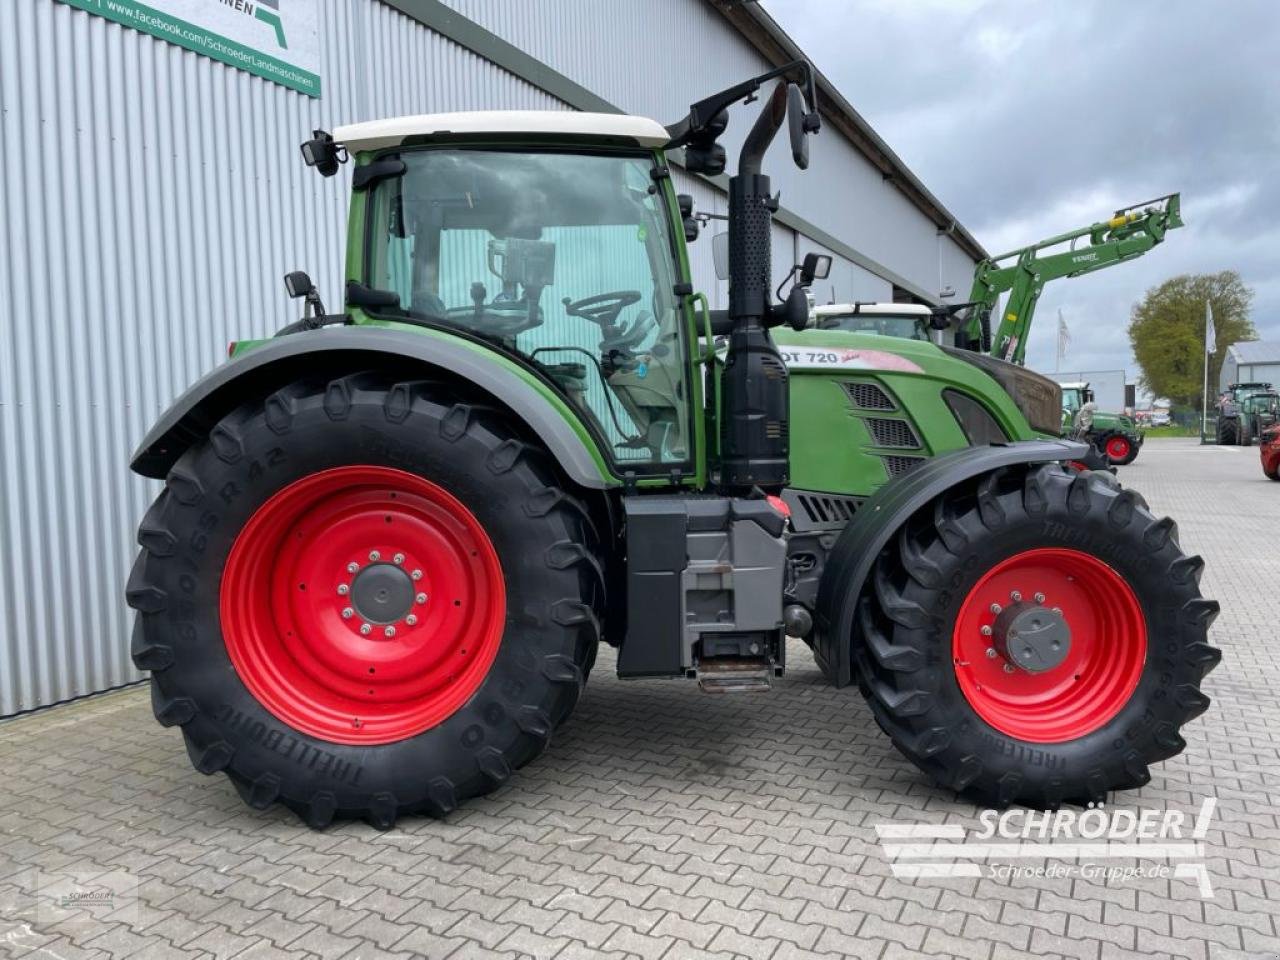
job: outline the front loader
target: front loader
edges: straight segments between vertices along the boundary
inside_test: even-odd
[[[669,128],[646,118],[563,112],[492,112],[397,118],[314,133],[303,159],[328,177],[350,163],[352,195],[344,309],[328,314],[304,273],[286,280],[307,314],[270,340],[237,343],[232,359],[192,386],[143,440],[132,467],[166,483],[142,522],[127,598],[138,614],[132,657],[150,675],[156,718],[180,729],[197,770],[225,773],[252,807],[283,803],[314,827],[357,816],[385,829],[405,814],[443,815],[506,782],[549,744],[580,698],[602,641],[615,647],[620,677],[682,680],[719,695],[766,691],[785,674],[788,636],[804,638],[831,684],[859,688],[894,745],[937,782],[984,804],[1089,802],[1148,781],[1149,766],[1181,751],[1180,728],[1208,706],[1199,681],[1220,657],[1205,635],[1218,605],[1199,596],[1200,559],[1182,554],[1174,526],[1108,475],[1079,468],[1084,444],[1036,438],[1058,419],[1057,395],[1028,370],[1010,374],[925,343],[810,330],[807,285],[825,270],[821,257],[805,258],[785,299],[774,301],[770,233],[775,202],[762,163],[778,129],[787,125],[793,162],[804,169],[819,121],[810,66],[798,61],[704,99]],[[730,109],[774,79],[729,180],[729,310],[713,314],[692,287],[686,250],[689,204],[674,192],[666,152],[683,147],[686,170],[719,175]]]

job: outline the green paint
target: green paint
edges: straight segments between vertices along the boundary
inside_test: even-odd
[[[108,19],[313,97],[321,95],[321,78],[315,74],[225,37],[213,31],[170,15],[135,0],[58,0],[68,5]],[[283,29],[278,17],[258,7],[256,18],[274,26],[279,47],[286,48]]]
[[[1139,257],[1164,240],[1167,231],[1184,225],[1180,215],[1180,194],[1173,194],[1133,208],[1121,209],[1111,218],[981,261],[976,268],[969,301],[975,304],[964,331],[970,342],[980,342],[984,317],[989,321],[1001,295],[1010,295],[993,331],[990,355],[1019,364],[1023,363],[1027,340],[1036,305],[1046,283],[1060,278],[1081,276]],[[1066,250],[1046,254],[1045,250],[1070,244]]]
[[[255,15],[257,19],[273,27],[279,47],[283,49],[287,49],[287,43],[282,23],[279,16],[260,6],[256,8]]]
[[[794,348],[888,352],[917,366],[920,370],[834,369],[790,369],[791,424],[791,482],[794,487],[859,496],[869,495],[889,480],[884,456],[931,456],[969,446],[968,439],[943,398],[943,391],[951,388],[980,402],[1012,440],[1031,439],[1036,436],[1008,395],[990,376],[971,364],[950,355],[931,343],[834,330],[796,333],[779,329],[773,335],[780,348]],[[865,421],[869,417],[905,420],[923,444],[920,449],[878,447]],[[893,411],[857,410],[851,404],[842,382],[875,383],[896,401]]]

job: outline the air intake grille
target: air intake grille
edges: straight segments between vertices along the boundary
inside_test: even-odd
[[[921,446],[920,442],[910,424],[903,420],[880,418],[863,418],[876,446],[884,447],[917,449]]]
[[[900,456],[889,455],[881,458],[889,477],[895,477],[905,473],[925,462],[927,458],[922,457]]]
[[[861,409],[876,410],[891,410],[895,409],[893,402],[883,389],[874,384],[854,381],[844,381],[842,385],[847,393],[853,406]]]
[[[788,488],[783,491],[782,497],[791,509],[792,524],[797,533],[815,530],[837,530],[843,527],[853,516],[863,498],[844,495],[804,491]]]

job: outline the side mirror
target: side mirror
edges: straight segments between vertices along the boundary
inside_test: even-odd
[[[809,160],[807,135],[804,129],[804,117],[805,113],[803,95],[796,84],[789,84],[787,91],[787,114],[791,149],[795,165],[802,170],[807,169]]]
[[[295,271],[284,275],[284,282],[288,296],[292,299],[304,298],[316,290],[315,286],[308,274],[304,271]]]
[[[806,255],[800,267],[800,285],[809,286],[815,279],[824,279],[828,277],[832,261],[832,256],[810,252]]]
[[[681,217],[685,219],[692,218],[694,211],[694,199],[690,194],[677,194],[677,202]]]
[[[787,89],[787,116],[791,149],[795,165],[802,170],[807,169],[809,161],[808,146],[808,134],[817,132],[820,128],[820,119],[817,111],[807,112],[803,94],[797,84],[789,83]]]
[[[713,235],[712,246],[713,261],[717,278],[721,280],[727,280],[729,276],[729,235],[726,231]]]
[[[700,225],[696,219],[692,217],[685,217],[683,221],[684,236],[687,243],[692,243],[698,238],[700,231]]]
[[[345,149],[336,144],[331,134],[321,130],[313,130],[313,138],[301,144],[301,151],[306,166],[315,168],[322,176],[330,177],[336,174],[340,163],[345,161]]]

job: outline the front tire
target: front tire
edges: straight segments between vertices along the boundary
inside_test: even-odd
[[[1181,553],[1172,521],[1154,519],[1139,496],[1120,489],[1112,477],[1049,465],[999,471],[950,491],[912,519],[877,560],[872,584],[860,601],[855,658],[861,687],[878,722],[905,756],[939,783],[981,804],[1053,807],[1065,802],[1101,801],[1108,791],[1140,786],[1149,780],[1148,766],[1177,754],[1186,746],[1178,730],[1209,706],[1199,682],[1222,655],[1207,642],[1207,629],[1218,611],[1218,603],[1200,598],[1201,559]],[[1009,622],[1053,626],[1056,607],[1070,633],[1056,663],[1015,665]]]
[[[1117,433],[1106,436],[1101,443],[1101,451],[1109,464],[1118,466],[1127,465],[1133,462],[1138,453],[1138,445],[1126,435]]]
[[[563,490],[546,456],[498,412],[453,400],[453,393],[427,381],[392,382],[369,373],[323,382],[299,382],[235,411],[179,459],[139,530],[140,551],[127,591],[135,609],[134,664],[152,673],[152,702],[161,724],[181,726],[193,764],[204,774],[225,771],[248,804],[261,809],[280,801],[314,827],[359,816],[384,829],[405,813],[447,814],[466,798],[493,790],[545,748],[556,725],[574,708],[594,655],[604,598],[600,564],[587,511]]]
[[[1222,445],[1236,446],[1239,441],[1239,428],[1236,419],[1225,419],[1220,418],[1217,425],[1217,444]]]

